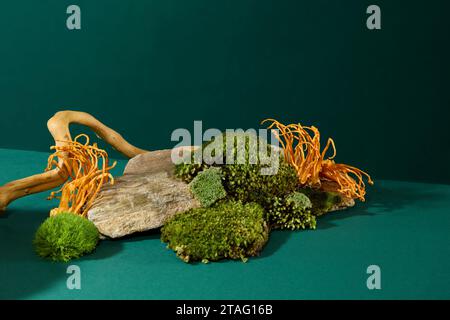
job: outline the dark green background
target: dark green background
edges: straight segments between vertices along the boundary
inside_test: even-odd
[[[272,116],[286,122],[300,122],[319,126],[324,137],[332,136],[337,143],[338,161],[350,163],[365,169],[376,177],[450,183],[449,127],[449,40],[448,1],[369,1],[203,0],[157,0],[152,1],[122,0],[71,1],[53,0],[2,1],[0,13],[0,135],[0,148],[47,150],[52,141],[45,127],[46,120],[57,110],[71,108],[90,112],[138,145],[150,149],[171,148],[170,135],[173,129],[180,127],[192,128],[193,120],[203,120],[205,127],[229,128],[258,126],[259,120]],[[70,31],[65,28],[66,9],[69,4],[79,4],[82,11],[82,31]],[[379,4],[382,10],[382,31],[368,31],[365,25],[368,4]]]

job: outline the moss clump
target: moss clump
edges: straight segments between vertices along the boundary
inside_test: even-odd
[[[277,174],[271,175],[261,175],[261,165],[225,165],[222,170],[224,174],[224,187],[228,194],[234,199],[245,202],[256,202],[260,204],[265,208],[269,208],[271,199],[275,197],[282,197],[292,192],[297,188],[298,180],[296,173],[291,167],[282,161],[280,161]]]
[[[190,158],[191,163],[183,163],[176,165],[175,175],[188,183],[203,170],[211,166],[220,166],[222,170],[223,185],[230,198],[236,200],[244,202],[256,202],[268,209],[269,199],[276,197],[282,197],[295,191],[298,185],[298,179],[295,170],[285,162],[281,154],[272,154],[273,150],[272,147],[252,133],[225,133],[210,142],[205,143],[200,150],[203,152],[203,163],[194,163],[194,153]],[[213,164],[207,159],[212,159],[216,157],[223,159],[223,164]],[[267,170],[270,168],[277,168],[276,174],[262,174],[263,170]],[[234,163],[230,164],[230,158],[234,159]],[[268,157],[267,159],[261,159],[261,156]]]
[[[212,166],[220,166],[233,163],[240,164],[259,164],[266,162],[261,160],[259,150],[263,151],[262,155],[269,156],[273,149],[263,140],[258,138],[254,133],[239,132],[235,133],[224,133],[203,144],[200,148],[185,158],[185,160],[175,166],[175,176],[188,183],[200,172]]]
[[[264,162],[264,158],[265,156],[269,156],[272,151],[271,146],[265,140],[261,139],[253,132],[226,132],[216,137],[210,141],[203,144],[202,149],[204,162],[209,163],[216,159],[218,160],[223,159],[223,163],[232,164],[230,163],[251,164],[259,164]],[[263,158],[261,159],[261,154]]]
[[[272,201],[271,207],[268,211],[269,220],[273,228],[288,229],[292,230],[301,229],[316,229],[316,218],[311,212],[312,204],[309,198],[305,195],[299,192],[295,192],[284,198],[275,197]]]
[[[269,229],[264,217],[264,211],[262,207],[254,203],[243,204],[239,202],[229,201],[222,201],[209,208],[196,208],[175,216],[165,224],[161,230],[161,240],[168,243],[168,247],[174,250],[181,259],[186,262],[199,261],[205,262],[218,260],[224,258],[245,260],[249,257],[257,255],[268,240]]]
[[[323,215],[331,210],[335,206],[340,204],[343,200],[342,196],[337,193],[333,192],[328,192],[319,190],[315,190],[310,188],[298,189],[298,192],[305,194],[311,201],[312,205],[312,213],[317,216]]]
[[[62,261],[66,262],[72,259],[78,258],[94,250],[99,240],[99,234],[97,229],[93,223],[87,219],[75,214],[69,213],[61,213],[57,215],[46,219],[37,230],[33,243],[37,254],[42,257],[57,261]]]
[[[190,189],[193,194],[200,202],[203,207],[208,207],[217,201],[226,197],[227,194],[222,184],[222,174],[220,168],[209,168],[199,173],[191,182],[190,185]]]

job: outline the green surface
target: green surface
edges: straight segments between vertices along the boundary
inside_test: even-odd
[[[441,165],[450,163],[448,120],[450,116],[450,40],[448,14],[450,7],[449,0],[213,0],[2,0],[0,17],[0,104],[2,108],[0,129],[0,148],[46,150],[52,142],[45,125],[54,112],[63,108],[75,108],[90,112],[120,132],[134,144],[151,149],[171,148],[170,135],[175,128],[193,129],[193,120],[204,120],[204,128],[257,128],[263,118],[274,117],[284,122],[300,122],[320,127],[323,139],[332,135],[337,144],[337,160],[366,170],[377,178],[450,183],[450,170],[443,170]],[[81,7],[82,30],[69,32],[66,27],[66,7],[75,3]],[[383,29],[372,32],[366,28],[366,8],[372,4],[380,5]],[[423,157],[424,150],[440,150]]]
[[[44,261],[34,254],[31,242],[36,229],[56,204],[45,200],[46,193],[35,195],[15,201],[5,214],[0,217],[0,298],[39,299],[147,298],[154,299],[173,298],[178,299],[199,298],[212,299],[219,298],[266,299],[302,298],[361,299],[398,298],[450,298],[450,236],[450,186],[392,181],[376,181],[375,187],[369,189],[367,202],[344,212],[330,214],[318,220],[318,229],[314,231],[277,231],[272,233],[267,246],[260,257],[251,259],[246,263],[232,261],[189,265],[182,262],[161,243],[157,231],[118,241],[102,241],[94,254],[67,264]],[[41,171],[45,165],[47,154],[0,149],[0,183]],[[381,267],[382,290],[369,291],[366,287],[366,268],[374,263]],[[81,267],[81,290],[68,290],[66,269],[71,263]]]

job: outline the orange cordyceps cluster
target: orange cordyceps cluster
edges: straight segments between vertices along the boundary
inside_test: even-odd
[[[60,146],[52,146],[51,149],[56,151],[48,158],[48,164],[46,171],[58,166],[62,173],[69,176],[69,180],[63,185],[61,189],[50,194],[49,199],[55,198],[60,199],[59,207],[51,210],[50,215],[54,215],[63,212],[70,212],[81,215],[85,217],[90,209],[100,190],[103,185],[108,182],[114,183],[114,179],[109,172],[116,164],[115,161],[110,167],[108,164],[108,156],[106,151],[98,148],[96,143],[90,145],[88,136],[84,134],[80,134],[72,141],[64,141],[64,144]],[[82,136],[87,140],[83,144],[78,141]],[[62,159],[63,161],[58,163],[57,159]],[[59,163],[63,163],[61,167]]]
[[[349,198],[356,198],[365,201],[365,184],[362,177],[366,175],[369,185],[374,183],[368,174],[357,168],[344,164],[338,164],[333,161],[336,154],[334,142],[330,137],[322,151],[321,151],[319,130],[313,126],[303,126],[300,124],[293,124],[285,125],[273,119],[266,119],[261,123],[270,122],[269,129],[278,129],[277,137],[283,149],[285,160],[296,170],[299,180],[300,185],[319,189],[324,181],[329,181],[334,182],[335,187],[335,191]],[[330,157],[326,158],[326,154],[331,146],[333,153]]]

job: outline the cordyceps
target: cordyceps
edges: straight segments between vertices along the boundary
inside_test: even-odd
[[[261,123],[270,122],[269,129],[278,129],[276,136],[282,146],[285,160],[296,170],[299,179],[300,185],[319,189],[324,181],[329,181],[334,182],[335,191],[349,198],[356,198],[365,201],[364,195],[366,194],[363,176],[367,178],[369,185],[374,183],[368,174],[357,168],[344,164],[338,164],[333,161],[336,154],[334,142],[330,137],[322,151],[321,151],[319,130],[313,126],[303,126],[300,124],[293,124],[285,125],[273,119],[266,119]],[[325,158],[326,154],[331,146],[333,152],[332,156]]]
[[[49,157],[46,171],[51,170],[55,167],[59,167],[61,171],[69,176],[69,180],[64,184],[60,190],[51,193],[48,200],[55,198],[60,199],[59,207],[51,210],[50,215],[52,216],[62,212],[70,212],[81,215],[85,217],[88,211],[91,207],[101,188],[104,184],[109,182],[113,185],[114,181],[112,175],[108,172],[116,165],[115,161],[110,167],[108,164],[108,155],[106,151],[98,148],[96,143],[90,145],[88,136],[84,134],[80,134],[72,141],[64,141],[63,145],[50,147],[56,151]],[[86,138],[84,143],[78,142],[81,137]],[[56,159],[63,159],[59,163]]]

